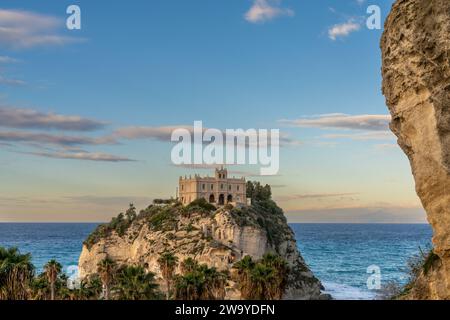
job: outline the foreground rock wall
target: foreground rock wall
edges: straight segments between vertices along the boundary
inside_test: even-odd
[[[438,258],[433,260],[431,269],[427,272],[423,272],[407,297],[413,299],[450,299],[450,0],[399,0],[394,4],[385,24],[385,30],[381,41],[382,57],[383,92],[392,116],[391,128],[398,138],[398,143],[409,158],[416,184],[416,190],[427,213],[428,219],[434,230],[434,251]]]

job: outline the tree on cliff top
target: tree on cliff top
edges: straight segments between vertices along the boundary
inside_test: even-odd
[[[251,198],[253,203],[253,201],[261,201],[270,200],[272,196],[271,186],[267,184],[264,186],[261,185],[260,182],[250,181],[247,182],[246,191],[247,195],[246,193],[247,198]]]

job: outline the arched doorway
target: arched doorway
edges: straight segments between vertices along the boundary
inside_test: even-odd
[[[211,194],[209,198],[209,203],[215,203],[215,199],[214,194]]]
[[[225,202],[225,198],[224,194],[220,194],[219,199],[219,205],[224,205]]]
[[[230,195],[228,195],[227,199],[227,203],[231,203],[233,200],[231,193]]]

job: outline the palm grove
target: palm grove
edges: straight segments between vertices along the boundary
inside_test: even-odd
[[[30,254],[23,254],[16,248],[0,248],[0,300],[149,300],[164,299],[187,300],[215,300],[224,299],[230,281],[235,282],[240,290],[242,299],[253,299],[268,300],[281,299],[286,288],[289,268],[285,260],[276,254],[268,253],[259,260],[255,260],[248,256],[235,263],[231,270],[218,270],[205,264],[200,264],[193,258],[181,260],[171,252],[163,252],[157,260],[163,280],[159,282],[155,274],[148,270],[148,265],[118,265],[109,256],[100,261],[97,266],[97,272],[73,286],[63,271],[62,265],[55,260],[49,261],[44,267],[42,273],[36,275],[36,269],[32,263]],[[131,205],[127,211],[112,220],[110,224],[99,226],[99,231],[111,228],[118,232],[123,231],[137,217],[135,207]],[[262,186],[258,183],[249,182],[247,186],[247,195],[254,203],[263,204],[271,201],[270,185]],[[200,201],[182,210],[189,215],[193,211],[210,212],[215,209],[208,204]]]

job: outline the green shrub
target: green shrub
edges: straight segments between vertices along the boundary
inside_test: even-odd
[[[200,208],[209,212],[217,210],[216,209],[216,207],[212,204],[206,201],[206,199],[202,198],[192,201],[190,204],[189,203],[186,207],[187,210],[194,208]]]
[[[103,238],[109,235],[114,231],[122,238],[132,223],[137,217],[136,213],[136,209],[132,203],[128,209],[125,213],[120,213],[117,217],[113,217],[109,223],[100,225],[92,232],[84,242],[85,245],[90,249],[92,246]]]
[[[160,209],[162,210],[157,211],[148,217],[148,224],[150,229],[154,231],[167,231],[175,229],[177,220],[176,219],[176,212],[168,207],[164,207]]]

